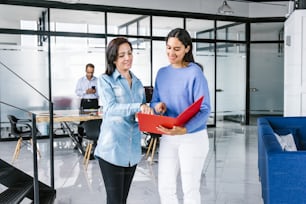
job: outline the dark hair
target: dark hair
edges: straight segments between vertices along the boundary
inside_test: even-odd
[[[132,50],[133,50],[132,45],[126,38],[121,37],[117,37],[111,41],[110,42],[107,48],[106,53],[106,69],[105,74],[110,75],[115,71],[116,67],[116,66],[114,63],[114,61],[116,61],[118,56],[118,52],[119,46],[125,43],[128,43],[131,49]]]
[[[192,54],[193,49],[193,45],[192,42],[191,37],[188,32],[184,29],[180,28],[176,28],[172,30],[168,33],[168,34],[166,38],[166,44],[170,37],[174,37],[179,39],[186,48],[189,46],[190,48],[188,53],[186,53],[183,59],[186,62],[192,62],[197,64],[203,71],[203,66],[200,64],[194,61],[193,52]]]
[[[95,68],[93,64],[92,63],[88,63],[87,65],[86,63],[85,70],[86,72],[87,70],[87,68],[90,67]]]

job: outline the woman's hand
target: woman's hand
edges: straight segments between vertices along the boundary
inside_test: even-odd
[[[141,113],[150,114],[154,114],[154,112],[152,108],[146,104],[142,104],[140,107]]]
[[[156,104],[154,108],[155,108],[155,112],[161,115],[162,115],[166,112],[167,108],[165,103],[161,102],[160,102]]]
[[[187,129],[184,127],[177,126],[173,126],[173,128],[171,129],[166,128],[162,126],[158,126],[157,129],[158,130],[164,133],[164,134],[171,135],[182,135],[187,133]]]

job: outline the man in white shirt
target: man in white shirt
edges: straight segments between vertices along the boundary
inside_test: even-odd
[[[94,65],[90,63],[85,66],[86,75],[80,78],[77,83],[75,91],[76,95],[81,99],[80,102],[80,111],[84,110],[85,109],[98,109],[99,107],[98,99],[97,82],[97,77],[94,76]],[[84,134],[84,129],[80,126],[82,123],[81,121],[78,129],[78,133],[80,137],[78,137],[80,145],[82,142],[82,137]]]
[[[94,76],[94,65],[90,63],[86,65],[86,75],[80,78],[77,83],[75,91],[76,95],[81,98],[80,108],[83,109],[97,109],[99,108],[98,101],[97,82],[97,77]]]

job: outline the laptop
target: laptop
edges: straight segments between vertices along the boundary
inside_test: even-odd
[[[155,115],[145,114],[141,113],[137,113],[138,123],[139,121],[139,127],[140,131],[145,132],[160,134],[164,134],[162,132],[158,131],[156,127],[160,125],[170,129],[174,126],[182,126],[185,124],[194,116],[199,112],[204,96],[202,96],[196,101],[191,105],[188,107],[180,114],[175,118],[167,116]]]

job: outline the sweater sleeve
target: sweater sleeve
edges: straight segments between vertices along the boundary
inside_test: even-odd
[[[194,100],[196,100],[202,96],[204,96],[204,99],[201,106],[200,110],[191,120],[187,122],[185,126],[187,130],[188,133],[190,133],[198,130],[201,126],[205,125],[206,126],[211,110],[210,99],[208,84],[206,78],[202,72],[196,76],[194,83],[193,90],[194,96]]]

